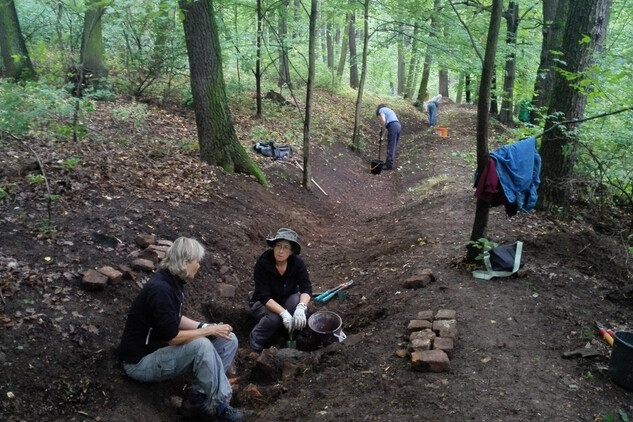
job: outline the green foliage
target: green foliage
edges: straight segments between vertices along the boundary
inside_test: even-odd
[[[71,158],[66,160],[65,160],[60,163],[59,167],[66,170],[74,170],[79,163],[79,159],[75,158]]]
[[[0,131],[6,132],[17,137],[31,136],[36,135],[43,138],[53,139],[67,135],[70,127],[70,117],[75,111],[75,100],[63,90],[56,89],[50,86],[33,82],[22,85],[13,84],[3,80],[0,84]]]
[[[0,186],[0,200],[3,200],[7,198],[8,194],[4,187]]]
[[[41,174],[28,174],[27,177],[28,182],[33,185],[41,185],[45,183],[45,177]]]
[[[624,422],[629,422],[629,418],[627,413],[620,409],[618,409],[618,410],[615,414],[609,413],[602,416],[602,418],[603,422],[615,422],[619,421]]]
[[[97,101],[109,101],[111,102],[116,100],[117,96],[113,91],[106,89],[89,89],[85,91],[85,97]]]
[[[469,241],[469,245],[477,249],[481,250],[481,253],[476,256],[475,261],[483,261],[483,253],[498,246],[498,244],[485,238],[480,238],[476,241]]]

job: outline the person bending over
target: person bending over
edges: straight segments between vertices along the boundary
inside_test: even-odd
[[[379,104],[376,110],[376,115],[380,123],[381,131],[381,140],[382,138],[383,128],[386,128],[388,133],[388,141],[386,159],[385,164],[382,169],[385,170],[389,170],[393,169],[397,148],[399,142],[401,131],[401,125],[394,111],[383,104]]]

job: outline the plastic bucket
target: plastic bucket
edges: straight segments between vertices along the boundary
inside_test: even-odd
[[[611,354],[609,367],[608,371],[609,375],[613,382],[629,390],[633,390],[633,332],[618,331],[614,333],[614,342]]]
[[[339,315],[331,311],[318,311],[310,316],[308,320],[308,326],[315,334],[321,343],[324,346],[337,342],[342,342],[346,339],[346,335],[342,332],[342,320]]]
[[[371,174],[375,174],[376,175],[381,173],[384,163],[384,161],[376,159],[374,159],[373,161],[372,159],[370,166],[370,170]]]
[[[446,127],[437,127],[436,126],[435,131],[438,132],[441,138],[446,138],[448,135],[448,128]]]

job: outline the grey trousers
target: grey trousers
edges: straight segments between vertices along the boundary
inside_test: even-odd
[[[255,301],[250,307],[250,314],[258,321],[250,335],[250,340],[263,347],[267,347],[270,340],[275,334],[279,328],[283,325],[282,319],[279,315],[268,310],[265,305],[258,301]],[[291,314],[293,314],[300,299],[300,293],[297,292],[288,297],[284,303],[279,303]]]
[[[192,370],[196,379],[191,391],[204,395],[203,409],[208,410],[214,410],[223,402],[229,400],[232,392],[231,386],[226,375],[233,361],[238,349],[238,341],[236,335],[231,332],[231,341],[219,338],[199,338],[183,345],[163,347],[148,355],[136,364],[122,364],[126,374],[133,379],[143,382],[154,382],[167,380]]]

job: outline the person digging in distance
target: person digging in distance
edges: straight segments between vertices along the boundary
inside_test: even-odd
[[[388,143],[385,163],[381,170],[389,170],[393,169],[396,154],[401,132],[401,125],[394,111],[389,108],[384,104],[379,104],[376,110],[376,115],[380,123],[381,131],[381,140],[382,138],[383,127],[387,129]]]
[[[423,109],[429,116],[428,120],[430,128],[432,129],[435,127],[436,123],[439,105],[442,99],[442,95],[438,94],[429,101],[423,103]]]
[[[119,347],[119,359],[127,376],[141,382],[154,382],[168,380],[192,370],[196,380],[179,410],[180,415],[187,417],[195,417],[199,420],[236,422],[249,420],[253,413],[242,412],[229,405],[232,390],[226,374],[232,364],[238,348],[238,341],[230,325],[199,322],[182,315],[184,304],[184,287],[193,280],[199,269],[205,250],[199,242],[191,238],[179,237],[168,250],[160,264],[160,268],[145,285],[131,305]]]
[[[259,351],[268,346],[272,338],[282,325],[291,336],[294,330],[298,332],[305,329],[307,308],[312,294],[312,287],[307,268],[304,262],[299,256],[301,249],[296,231],[288,228],[280,228],[274,237],[266,239],[269,249],[262,253],[255,264],[254,273],[254,289],[249,301],[249,312],[257,322],[249,336],[250,345],[253,350]]]

